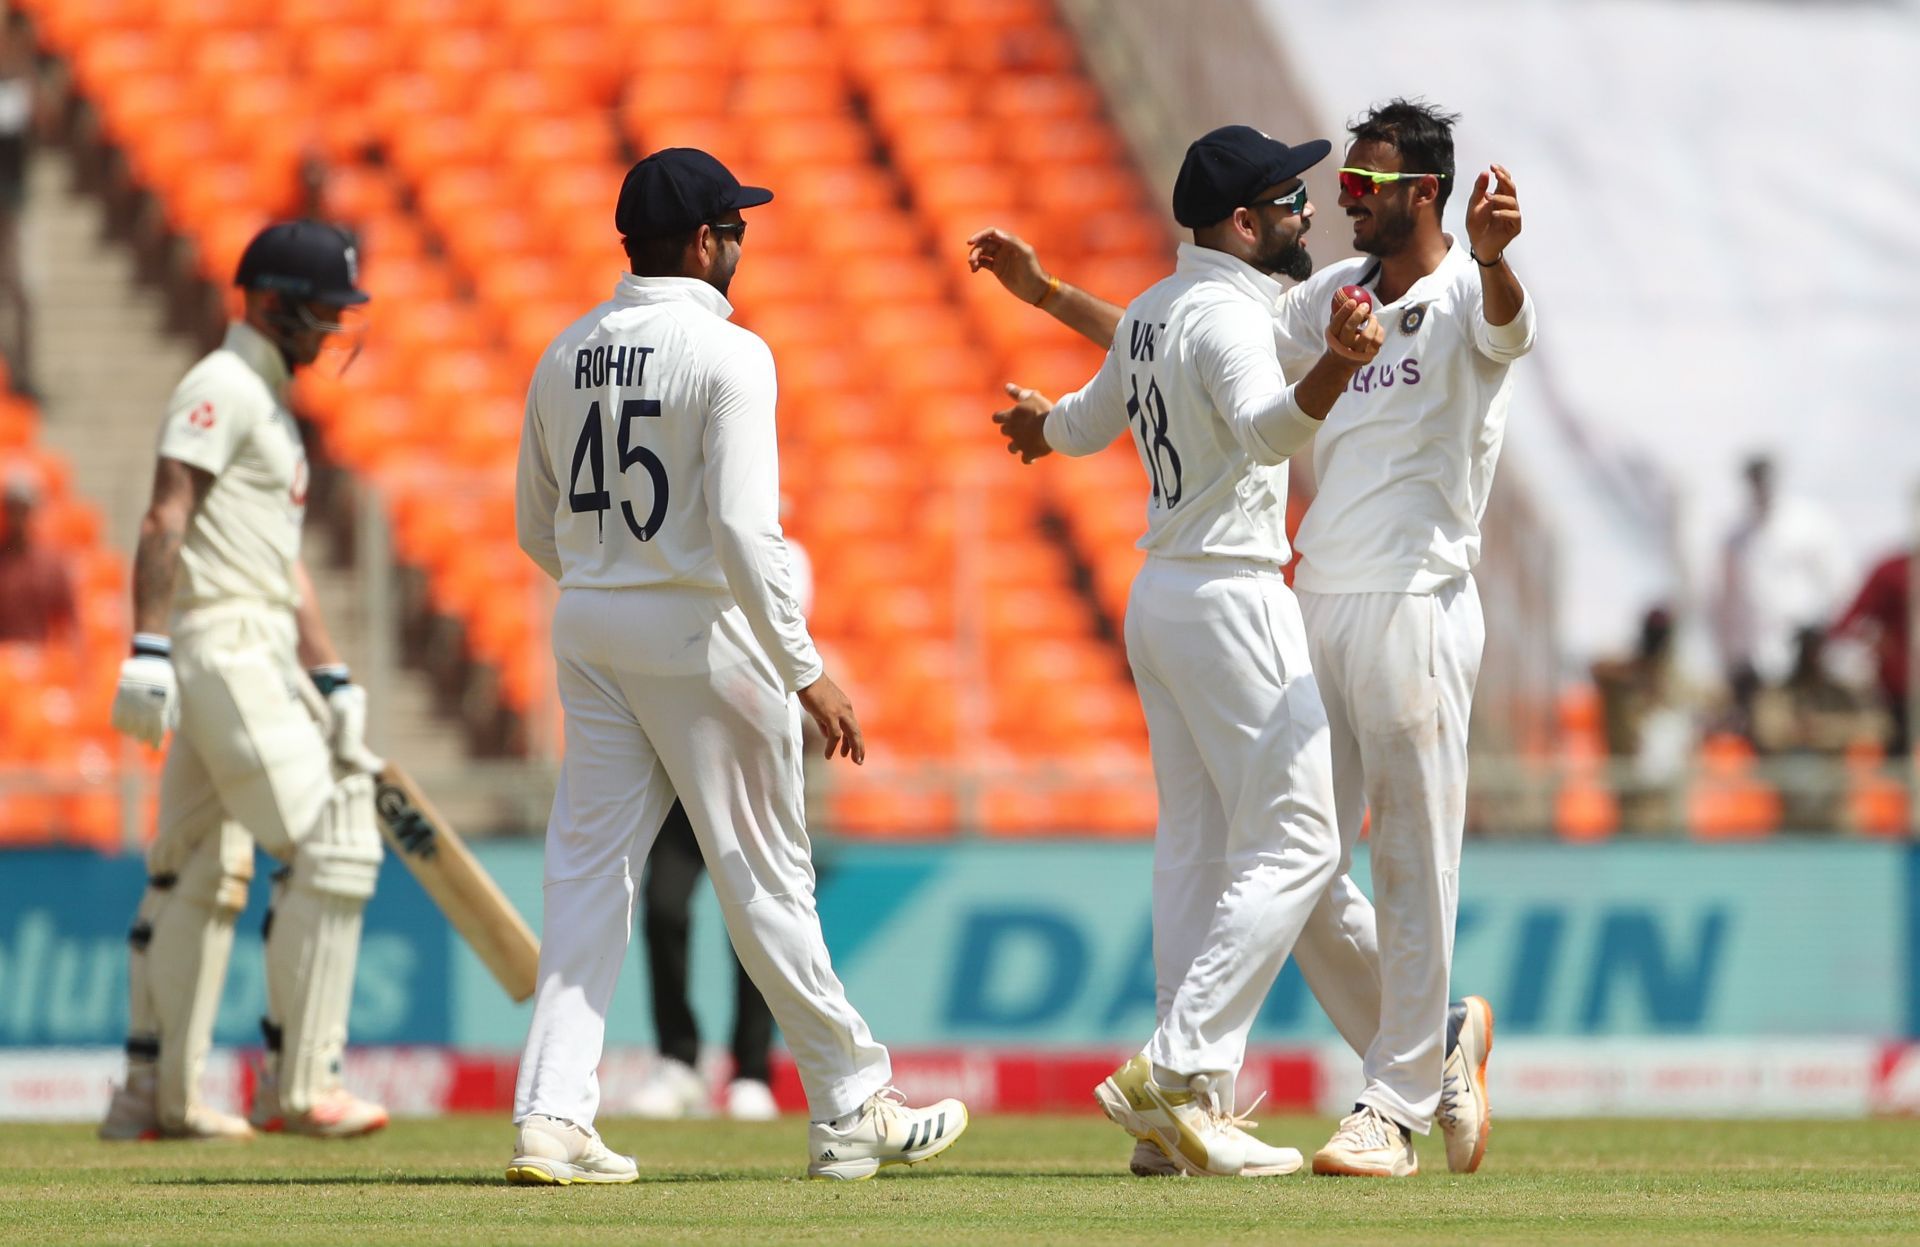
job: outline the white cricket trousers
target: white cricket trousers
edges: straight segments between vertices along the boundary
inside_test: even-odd
[[[1182,560],[1150,557],[1133,584],[1125,623],[1128,654],[1148,726],[1159,803],[1153,893],[1156,979],[1171,992],[1147,1052],[1161,1079],[1178,1083],[1204,1072],[1223,1082],[1227,1097],[1244,1059],[1247,1035],[1286,957],[1335,873],[1339,858],[1326,719],[1309,661],[1300,609],[1280,573],[1271,565],[1212,559]]]
[[[1415,1131],[1429,1132],[1440,1097],[1468,775],[1468,725],[1485,637],[1480,601],[1470,575],[1431,593],[1299,594],[1329,727],[1341,846],[1341,871],[1302,939],[1299,959],[1310,986],[1335,1023],[1362,1054],[1366,1085],[1356,1102],[1374,1106]],[[1372,909],[1348,875],[1352,853],[1369,809]],[[1365,1020],[1376,1007],[1379,1021],[1370,1040],[1363,1038]],[[1367,927],[1377,924],[1377,954],[1369,946]]]
[[[730,594],[686,587],[612,590],[566,589],[560,596],[551,633],[565,718],[564,757],[547,832],[541,957],[533,1018],[517,1081],[515,1121],[537,1112],[589,1126],[597,1114],[605,1019],[632,932],[635,879],[677,795],[682,802],[704,856],[735,950],[781,1027],[817,1121],[845,1116],[891,1080],[890,1062],[834,975],[815,907],[813,870],[804,822],[799,707],[783,688]]]

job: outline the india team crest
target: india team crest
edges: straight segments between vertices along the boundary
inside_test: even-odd
[[[1402,333],[1410,336],[1417,333],[1423,323],[1429,306],[1424,303],[1407,308],[1401,315],[1399,321],[1399,328]]]

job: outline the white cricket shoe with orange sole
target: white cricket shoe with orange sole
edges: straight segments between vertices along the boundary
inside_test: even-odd
[[[1449,1034],[1453,1041],[1445,1058],[1442,1095],[1435,1116],[1444,1136],[1450,1172],[1473,1173],[1481,1166],[1492,1130],[1486,1071],[1493,1042],[1494,1016],[1490,1004],[1480,996],[1468,996],[1449,1010]]]
[[[1342,1120],[1332,1139],[1313,1157],[1313,1173],[1320,1175],[1371,1177],[1409,1177],[1418,1174],[1418,1163],[1408,1131],[1372,1105],[1357,1105],[1354,1112]]]

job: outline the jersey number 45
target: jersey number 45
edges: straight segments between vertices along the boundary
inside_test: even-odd
[[[661,417],[661,402],[653,399],[626,399],[621,402],[616,441],[619,471],[623,474],[636,465],[644,466],[651,479],[653,492],[652,507],[644,523],[637,518],[632,502],[622,499],[619,509],[629,529],[639,541],[649,541],[665,520],[670,488],[664,463],[646,447],[631,444],[636,419]],[[601,404],[596,400],[590,406],[572,457],[569,481],[569,506],[574,513],[590,511],[599,513],[600,533],[604,541],[604,512],[612,507],[612,497],[606,485],[604,442]],[[591,471],[591,490],[582,493],[579,488],[583,465]]]

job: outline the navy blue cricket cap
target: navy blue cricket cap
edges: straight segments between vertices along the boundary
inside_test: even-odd
[[[625,176],[616,206],[615,226],[624,238],[643,239],[669,237],[714,221],[727,212],[766,204],[774,198],[771,190],[744,185],[715,157],[697,148],[668,148],[654,152],[635,164]]]
[[[1331,142],[1320,138],[1291,147],[1250,126],[1228,125],[1208,132],[1189,146],[1173,190],[1173,211],[1178,224],[1190,229],[1204,228],[1225,219],[1237,208],[1248,204],[1262,190],[1291,180],[1324,159],[1331,151]]]
[[[367,303],[371,295],[358,288],[358,260],[353,237],[340,227],[314,220],[295,220],[268,225],[249,242],[238,263],[234,285],[247,289],[279,291],[295,299],[344,306]]]

